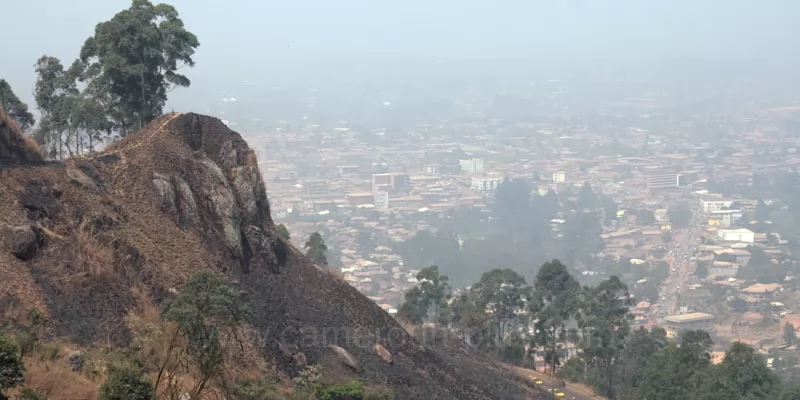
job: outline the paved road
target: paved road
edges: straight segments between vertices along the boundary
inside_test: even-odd
[[[694,273],[695,265],[695,261],[691,260],[693,251],[699,244],[700,229],[702,217],[702,211],[697,207],[693,207],[693,216],[689,228],[674,231],[673,241],[670,245],[670,249],[672,253],[672,261],[670,267],[670,274],[661,289],[661,298],[662,310],[669,314],[674,314],[678,313],[681,304],[680,295],[683,291],[687,290]]]
[[[522,376],[527,378],[534,382],[538,380],[542,381],[542,385],[536,385],[545,393],[549,390],[557,387],[560,391],[564,392],[566,396],[562,397],[552,397],[556,399],[564,399],[568,400],[572,399],[581,400],[605,400],[604,397],[596,395],[589,389],[582,385],[567,382],[565,387],[561,387],[558,379],[555,379],[548,375],[535,371],[510,365],[505,365],[509,368],[513,370]],[[545,395],[544,399],[548,399]]]

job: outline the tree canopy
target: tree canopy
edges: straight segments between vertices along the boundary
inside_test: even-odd
[[[23,131],[28,131],[35,123],[34,117],[28,110],[28,105],[21,101],[16,95],[9,84],[5,79],[0,79],[0,105],[7,114],[18,126]]]
[[[175,87],[189,87],[190,79],[177,72],[184,66],[194,67],[193,53],[199,45],[197,37],[185,28],[176,9],[168,4],[154,4],[147,0],[133,0],[129,8],[121,11],[109,20],[98,24],[93,35],[86,40],[80,52],[82,68],[81,80],[88,80],[91,88],[106,95],[109,116],[115,128],[123,135],[135,129],[140,129],[146,124],[162,114],[168,92]]]

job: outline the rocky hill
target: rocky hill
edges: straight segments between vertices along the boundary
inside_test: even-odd
[[[13,326],[27,307],[38,307],[52,320],[54,333],[84,347],[102,343],[123,347],[132,339],[123,317],[142,307],[142,294],[157,306],[178,291],[190,275],[204,269],[216,271],[240,288],[255,316],[249,341],[260,357],[291,376],[303,362],[322,364],[324,371],[391,387],[400,399],[501,399],[530,398],[530,387],[515,380],[511,374],[489,362],[472,357],[459,350],[437,351],[414,339],[386,313],[359,292],[312,263],[278,235],[271,218],[266,189],[257,166],[256,158],[243,139],[214,117],[176,113],[159,118],[142,131],[126,137],[99,154],[58,163],[44,163],[33,145],[7,123],[0,126],[0,243],[5,246],[0,253],[0,311],[4,325]]]

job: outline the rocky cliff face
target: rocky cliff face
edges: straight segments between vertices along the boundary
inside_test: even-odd
[[[131,337],[121,321],[126,313],[141,306],[137,293],[145,292],[157,304],[172,295],[190,275],[204,269],[217,271],[242,289],[256,318],[249,341],[259,354],[291,375],[308,362],[321,364],[326,371],[392,387],[401,399],[499,399],[522,398],[527,389],[508,379],[500,370],[459,352],[450,354],[434,351],[411,338],[393,319],[355,289],[322,271],[280,238],[271,219],[266,191],[253,153],[239,135],[214,118],[193,114],[170,114],[118,142],[101,154],[45,165],[7,167],[0,171],[0,241],[5,245],[0,254],[0,308],[4,324],[12,324],[19,311],[32,306],[44,311],[54,323],[57,334],[86,345],[101,342],[124,346]],[[29,162],[36,158],[24,151],[5,152],[0,157]]]

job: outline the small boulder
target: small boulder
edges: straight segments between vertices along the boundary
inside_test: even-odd
[[[279,342],[277,342],[278,348],[282,357],[286,360],[292,360],[293,358],[293,353],[289,347],[289,346],[283,343]]]
[[[305,368],[308,364],[307,358],[305,354],[301,352],[296,354],[293,357],[296,367],[299,369]]]
[[[81,372],[83,369],[85,361],[85,357],[83,352],[79,351],[73,351],[68,355],[67,361],[70,367],[73,372]]]
[[[33,226],[18,226],[12,228],[6,239],[7,245],[11,253],[15,255],[19,259],[25,261],[34,257],[40,248],[44,246],[45,237],[43,232],[40,228]]]
[[[393,363],[393,356],[390,351],[389,352],[386,348],[379,344],[375,344],[373,347],[374,350],[386,363],[391,364]]]
[[[327,347],[333,351],[339,361],[348,366],[357,372],[361,372],[362,370],[360,363],[354,356],[344,349],[338,346],[334,345],[328,345]]]

